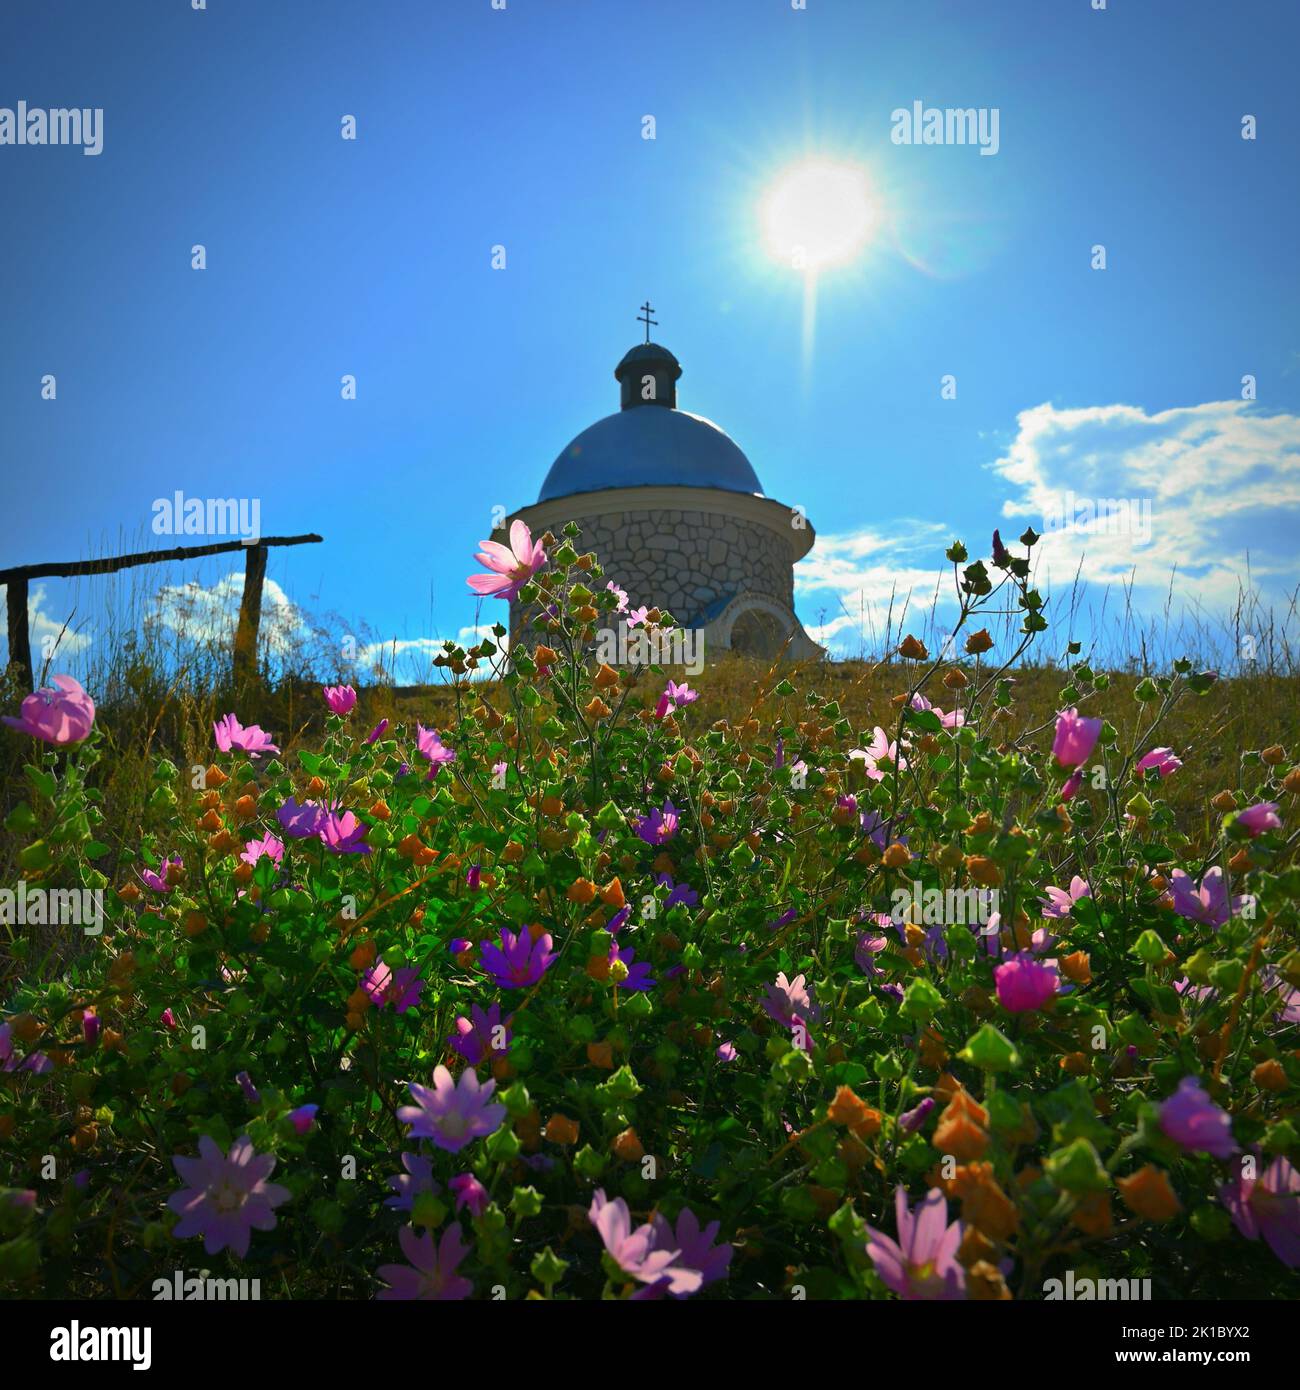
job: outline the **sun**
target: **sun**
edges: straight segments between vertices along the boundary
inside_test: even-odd
[[[824,158],[808,158],[790,167],[777,176],[760,200],[759,217],[764,249],[773,260],[810,275],[851,262],[864,249],[877,223],[879,210],[866,170],[854,163]]]

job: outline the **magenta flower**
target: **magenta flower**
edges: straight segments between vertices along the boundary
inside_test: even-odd
[[[1229,901],[1221,867],[1215,866],[1207,871],[1197,886],[1181,868],[1173,870],[1169,879],[1175,913],[1187,919],[1217,929],[1223,926],[1242,905],[1245,898],[1238,896]]]
[[[432,1231],[418,1236],[412,1226],[404,1226],[399,1233],[399,1244],[410,1265],[392,1264],[381,1266],[376,1273],[389,1285],[375,1296],[379,1301],[458,1301],[467,1298],[473,1290],[472,1281],[455,1273],[470,1250],[463,1242],[460,1223],[453,1223],[444,1231],[436,1247]]]
[[[679,683],[669,680],[656,708],[655,717],[661,719],[678,708],[694,702],[698,699],[698,692],[691,690],[686,682]]]
[[[1060,990],[1060,977],[1054,962],[1037,960],[1031,951],[1023,951],[1014,955],[993,970],[998,1000],[1011,1013],[1040,1011]]]
[[[242,1258],[248,1251],[251,1229],[270,1230],[277,1224],[273,1208],[289,1200],[291,1193],[284,1187],[267,1181],[276,1166],[275,1155],[256,1155],[250,1138],[242,1136],[234,1142],[226,1156],[209,1136],[204,1135],[198,1141],[199,1157],[174,1156],[172,1161],[185,1186],[169,1198],[166,1205],[181,1217],[172,1234],[179,1239],[203,1235],[206,1254],[213,1255],[225,1249]]]
[[[714,1244],[721,1225],[716,1219],[701,1229],[698,1219],[689,1208],[683,1207],[678,1215],[675,1228],[661,1213],[656,1211],[653,1222],[653,1248],[657,1251],[673,1250],[677,1252],[674,1263],[678,1269],[699,1273],[702,1287],[725,1278],[733,1255],[733,1248],[729,1243]],[[684,1293],[675,1293],[674,1297],[683,1297]]]
[[[869,1226],[867,1251],[877,1274],[887,1286],[905,1300],[955,1301],[965,1297],[965,1272],[955,1256],[963,1235],[962,1222],[947,1223],[947,1203],[940,1189],[933,1187],[912,1212],[909,1208],[905,1189],[900,1185],[896,1192],[897,1242]]]
[[[1278,814],[1279,807],[1278,803],[1268,802],[1261,802],[1245,809],[1236,815],[1233,823],[1242,827],[1254,838],[1268,830],[1275,830],[1282,828],[1282,822]]]
[[[178,856],[174,858],[167,858],[162,861],[157,871],[142,869],[138,871],[140,879],[153,891],[159,893],[167,893],[171,891],[173,884],[170,871],[173,867],[179,869],[183,867],[182,859]]]
[[[239,748],[254,757],[264,753],[279,753],[279,748],[271,742],[270,736],[257,725],[243,727],[234,714],[229,713],[213,725],[216,747],[223,752],[228,752]]]
[[[916,1107],[900,1116],[899,1121],[899,1127],[903,1133],[913,1133],[921,1127],[930,1114],[935,1108],[936,1102],[933,1096],[925,1096]]]
[[[291,797],[276,811],[276,818],[285,834],[294,839],[311,838],[318,835],[322,819],[327,813],[324,808],[313,802],[298,803],[295,798]]]
[[[1075,874],[1067,890],[1050,885],[1046,889],[1046,897],[1040,899],[1043,905],[1041,915],[1045,919],[1059,919],[1069,916],[1075,903],[1081,899],[1091,897],[1091,888],[1087,881]]]
[[[647,605],[642,605],[641,607],[627,612],[626,622],[629,629],[646,623],[648,617],[649,609]]]
[[[455,1208],[458,1212],[463,1207],[467,1207],[473,1217],[480,1217],[489,1203],[490,1197],[487,1190],[472,1173],[467,1172],[451,1179],[448,1185],[450,1190],[455,1196]]]
[[[473,1068],[466,1068],[456,1083],[446,1067],[438,1065],[433,1072],[433,1090],[414,1082],[408,1084],[415,1105],[398,1108],[398,1120],[410,1126],[409,1133],[412,1138],[429,1138],[439,1147],[452,1152],[458,1152],[476,1139],[495,1133],[506,1113],[506,1107],[499,1103],[488,1103],[497,1083],[492,1079],[481,1084]]]
[[[262,857],[268,857],[278,866],[282,861],[284,850],[284,843],[268,830],[261,838],[248,841],[239,858],[244,862],[254,866]]]
[[[465,881],[467,886],[470,890],[475,891],[481,887],[482,877],[481,865],[477,864],[472,864],[466,872]]]
[[[431,1159],[416,1152],[402,1152],[401,1162],[405,1172],[388,1178],[388,1184],[396,1195],[386,1198],[384,1203],[386,1207],[398,1210],[412,1211],[416,1197],[425,1192],[437,1195],[441,1189],[433,1177]]]
[[[965,722],[964,711],[959,707],[946,714],[941,708],[932,705],[930,701],[918,692],[913,697],[911,703],[912,708],[919,711],[932,711],[940,720],[945,729],[961,728]]]
[[[430,764],[429,780],[434,777],[441,766],[456,760],[456,752],[443,744],[437,729],[427,729],[417,724],[417,750]]]
[[[318,836],[327,849],[336,854],[370,854],[370,847],[364,840],[369,826],[362,822],[350,811],[341,812],[329,811],[321,816],[317,829]]]
[[[7,1073],[22,1070],[40,1074],[50,1073],[53,1069],[53,1062],[44,1054],[37,1052],[29,1054],[20,1061],[14,1054],[11,1024],[0,1024],[0,1071]]]
[[[1245,1178],[1246,1158],[1237,1161],[1233,1180],[1219,1188],[1220,1198],[1240,1233],[1248,1240],[1264,1239],[1278,1259],[1291,1268],[1300,1267],[1300,1174],[1286,1157],[1278,1155],[1258,1179]]]
[[[886,937],[867,932],[859,933],[855,946],[854,955],[855,962],[864,975],[872,978],[880,972],[875,963],[874,957],[887,948],[888,942]]]
[[[1057,763],[1063,767],[1076,768],[1088,760],[1096,745],[1104,722],[1099,718],[1088,718],[1080,716],[1076,708],[1071,708],[1058,714],[1052,752]]]
[[[480,541],[481,548],[475,557],[490,573],[470,575],[466,581],[472,591],[481,596],[512,600],[517,597],[519,592],[547,563],[546,553],[540,540],[534,543],[529,526],[517,518],[511,523],[509,548],[491,540]]]
[[[1183,766],[1182,762],[1174,753],[1172,749],[1165,747],[1157,747],[1143,755],[1136,763],[1136,769],[1140,774],[1152,769],[1157,771],[1162,780]]]
[[[639,1282],[652,1285],[664,1282],[665,1290],[675,1296],[683,1296],[697,1291],[704,1281],[700,1270],[678,1266],[681,1249],[657,1247],[655,1228],[647,1222],[633,1230],[629,1210],[623,1197],[608,1201],[603,1189],[596,1189],[588,1214],[610,1256],[623,1271]]]
[[[367,736],[365,742],[368,744],[374,744],[386,731],[389,725],[389,718],[383,718],[379,722],[370,732]]]
[[[330,710],[337,715],[347,715],[357,704],[357,691],[350,685],[323,687],[323,695]]]
[[[20,732],[55,745],[66,745],[82,741],[88,736],[94,723],[95,709],[93,701],[76,680],[66,674],[53,677],[53,687],[40,687],[22,701],[19,717],[3,716],[3,723]]]
[[[499,1004],[494,1003],[486,1012],[476,1004],[471,1005],[471,1018],[460,1016],[454,1022],[455,1031],[447,1040],[450,1046],[472,1066],[476,1067],[489,1057],[506,1055],[511,1045],[512,1035],[508,1022],[502,1025]]]
[[[170,1030],[175,1031],[179,1026],[172,1008],[167,1006],[162,1012],[160,1016],[161,1023]]]
[[[392,1006],[398,1014],[403,1014],[418,1004],[424,984],[417,967],[400,968],[395,973],[380,958],[362,975],[361,986],[376,1007]]]
[[[1072,800],[1082,786],[1084,779],[1084,770],[1081,766],[1071,772],[1062,786],[1058,799],[1062,802]]]
[[[536,983],[556,958],[556,953],[552,952],[552,937],[544,932],[535,939],[527,928],[522,928],[517,935],[502,927],[499,934],[500,945],[485,941],[480,943],[480,958],[483,968],[500,988],[525,988]]]
[[[647,816],[638,818],[634,826],[635,832],[644,842],[653,847],[657,847],[673,839],[679,830],[679,811],[667,799],[662,809],[652,808]]]
[[[1217,1158],[1227,1159],[1240,1150],[1232,1137],[1230,1116],[1213,1102],[1196,1077],[1188,1076],[1181,1081],[1176,1092],[1159,1107],[1159,1124],[1165,1134],[1185,1150],[1208,1153]]]
[[[311,1103],[300,1106],[289,1112],[288,1117],[296,1133],[300,1136],[307,1134],[315,1126],[315,1117],[319,1109],[319,1104]]]
[[[88,1007],[82,1013],[82,1025],[83,1039],[88,1047],[92,1047],[98,1042],[102,1027],[102,1020],[93,1007]]]

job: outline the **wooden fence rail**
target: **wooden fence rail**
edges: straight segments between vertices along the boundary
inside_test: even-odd
[[[41,563],[0,569],[0,584],[6,585],[9,658],[30,684],[33,678],[28,615],[29,580],[37,578],[86,576],[111,573],[136,566],[190,559],[242,550],[246,552],[244,587],[234,644],[233,671],[237,683],[252,677],[256,671],[256,654],[262,593],[266,569],[268,547],[321,543],[322,537],[314,533],[291,537],[263,537],[254,544],[237,541],[205,545],[175,547],[171,549],[65,563]]]

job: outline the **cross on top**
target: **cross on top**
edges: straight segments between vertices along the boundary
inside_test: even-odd
[[[645,340],[648,345],[650,341],[650,326],[658,326],[658,321],[654,320],[651,316],[654,311],[648,300],[641,307],[642,313],[637,316],[637,321],[645,324],[646,339]]]

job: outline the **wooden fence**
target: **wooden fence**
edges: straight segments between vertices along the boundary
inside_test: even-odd
[[[41,563],[0,570],[0,584],[6,585],[9,661],[17,665],[29,684],[33,679],[28,613],[29,581],[36,578],[86,576],[111,573],[136,566],[183,560],[242,550],[246,552],[244,587],[234,642],[233,671],[237,683],[248,679],[256,674],[256,657],[262,594],[269,547],[321,543],[322,537],[313,533],[294,537],[266,537],[253,544],[236,541],[64,563]]]

